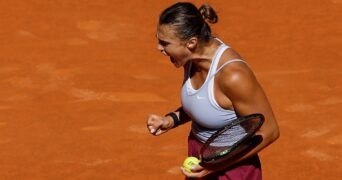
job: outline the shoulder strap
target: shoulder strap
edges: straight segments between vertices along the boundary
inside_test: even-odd
[[[214,57],[213,56],[211,67],[209,71],[209,76],[211,76],[215,74],[216,74],[216,69],[222,54],[223,54],[224,51],[229,48],[229,47],[224,44],[222,44],[217,51]]]
[[[222,68],[228,64],[235,62],[241,62],[246,63],[246,62],[240,59],[233,59],[228,61],[227,61],[220,66],[216,71],[214,74],[218,73]]]

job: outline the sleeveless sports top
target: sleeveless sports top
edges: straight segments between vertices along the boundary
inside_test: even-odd
[[[214,97],[214,78],[217,72],[221,70],[224,66],[230,63],[240,61],[240,62],[245,62],[239,59],[231,60],[226,62],[217,70],[217,66],[221,56],[226,49],[230,47],[222,43],[217,50],[212,60],[208,74],[205,81],[202,86],[198,90],[194,89],[191,83],[190,73],[191,69],[191,62],[187,64],[185,68],[184,81],[181,92],[181,98],[182,106],[184,110],[192,119],[192,126],[191,130],[194,135],[199,141],[204,142],[214,133],[219,129],[228,124],[232,122],[237,116],[234,110],[227,110],[220,107]],[[218,142],[217,146],[230,145],[236,142],[239,138],[245,134],[244,129],[240,126],[235,126],[233,132],[233,136],[224,138]]]

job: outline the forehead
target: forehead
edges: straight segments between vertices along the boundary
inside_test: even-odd
[[[156,36],[158,39],[165,40],[179,40],[179,38],[177,36],[175,29],[172,25],[158,25],[157,30]]]

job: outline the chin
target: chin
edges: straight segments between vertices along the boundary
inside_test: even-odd
[[[178,68],[183,67],[185,65],[183,63],[179,62],[172,62],[175,67]]]
[[[183,60],[175,59],[175,58],[170,56],[170,62],[177,68],[183,67],[185,63],[184,62]]]
[[[173,65],[177,68],[183,67],[183,65],[175,64]]]

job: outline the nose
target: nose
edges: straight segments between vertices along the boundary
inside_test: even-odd
[[[163,46],[158,43],[157,45],[157,49],[160,51],[164,51],[164,50]]]
[[[163,47],[163,45],[162,47],[159,43],[157,46],[157,48],[162,54],[167,55]]]

